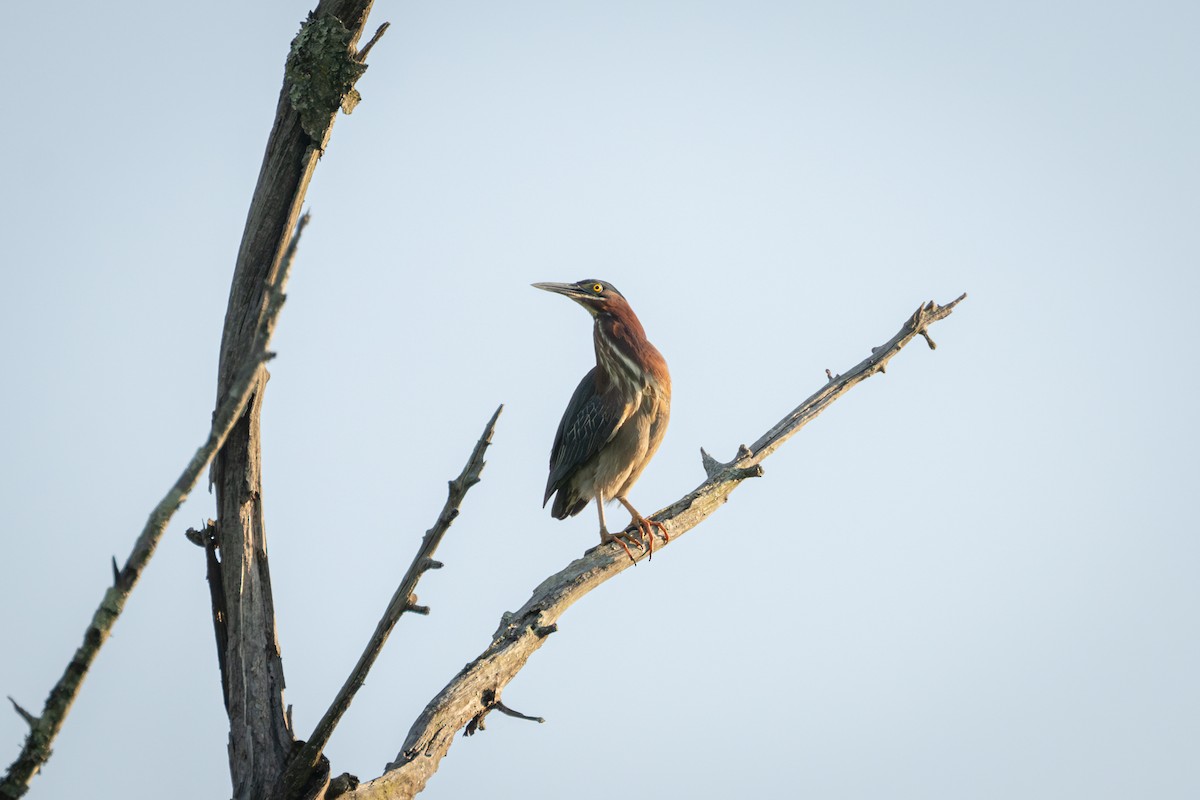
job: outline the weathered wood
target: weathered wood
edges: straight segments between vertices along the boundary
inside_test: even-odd
[[[450,746],[456,733],[483,717],[500,702],[503,689],[556,629],[561,615],[577,600],[633,564],[617,543],[611,543],[591,550],[539,584],[528,601],[514,613],[505,613],[489,647],[465,668],[428,704],[410,730],[399,754],[382,776],[340,796],[356,800],[407,800],[423,790]],[[853,386],[885,368],[888,361],[918,334],[927,337],[927,326],[949,315],[965,294],[944,307],[931,302],[920,307],[894,337],[845,374],[830,377],[829,382],[764,434],[752,447],[741,447],[735,459],[722,465],[704,453],[703,464],[708,477],[696,490],[651,516],[667,525],[672,544],[726,502],[730,493],[746,478],[762,475],[761,461]],[[648,555],[643,549],[637,560]]]
[[[254,338],[238,370],[234,372],[228,390],[219,400],[206,441],[195,453],[176,482],[154,508],[123,567],[114,571],[113,585],[107,589],[83,637],[83,641],[50,693],[40,716],[33,716],[13,703],[31,727],[17,760],[10,765],[0,786],[0,797],[15,799],[25,794],[32,779],[51,755],[51,747],[82,687],[82,683],[160,541],[168,523],[185,500],[215,455],[226,441],[237,420],[241,418],[267,361],[272,355],[267,351],[274,319],[282,306],[282,296],[268,305],[265,323]]]
[[[354,49],[372,4],[371,0],[322,0],[293,41],[274,121],[248,214],[233,276],[221,343],[217,396],[223,395],[262,317],[270,287],[281,290],[280,269],[291,230],[295,227],[312,173],[328,140],[338,109],[358,101],[352,84],[363,68]],[[217,505],[216,527],[225,600],[226,654],[226,702],[230,723],[229,755],[234,799],[265,798],[280,778],[293,740],[283,701],[284,679],[276,632],[263,510],[260,423],[265,375],[213,466]]]
[[[491,417],[459,476],[449,482],[448,496],[434,525],[426,531],[418,550],[395,592],[360,658],[311,735],[290,762],[284,776],[277,798],[286,800],[297,795],[321,762],[323,751],[333,731],[364,682],[396,623],[405,612],[428,613],[429,609],[415,605],[415,589],[420,578],[429,570],[441,568],[442,564],[433,558],[444,536],[457,517],[468,490],[479,482],[485,462],[484,455],[491,442],[503,406],[499,406]]]

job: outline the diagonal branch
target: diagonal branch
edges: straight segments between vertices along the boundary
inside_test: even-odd
[[[215,411],[207,439],[195,453],[176,482],[154,508],[123,567],[114,571],[114,583],[107,590],[84,635],[84,640],[49,695],[41,715],[22,714],[31,728],[20,754],[10,766],[0,786],[0,798],[18,798],[26,792],[30,781],[50,756],[52,744],[59,732],[89,670],[161,539],[167,525],[189,494],[244,412],[258,382],[265,362],[274,357],[267,348],[285,298],[280,290],[270,292],[264,316],[252,341],[252,346],[235,373],[229,389]]]
[[[560,616],[578,599],[634,564],[615,543],[594,548],[539,584],[528,601],[515,613],[505,612],[488,648],[466,667],[430,702],[412,726],[400,752],[382,776],[340,796],[357,800],[399,800],[412,797],[423,790],[451,745],[454,735],[499,705],[502,691],[555,629]],[[933,302],[920,306],[895,336],[842,376],[830,376],[829,383],[781,420],[749,448],[742,446],[733,461],[721,464],[702,451],[707,478],[698,488],[652,517],[667,524],[672,543],[715,511],[744,479],[762,474],[761,461],[845,392],[873,374],[884,371],[887,362],[918,334],[927,337],[926,327],[948,316],[965,295],[942,307]]]
[[[738,462],[744,467],[759,463],[843,394],[862,381],[877,373],[885,373],[888,361],[916,336],[921,335],[932,350],[937,348],[927,332],[928,326],[950,315],[954,308],[968,295],[964,293],[948,304],[941,306],[932,301],[922,305],[904,324],[898,333],[883,345],[872,349],[872,354],[844,374],[830,377],[828,384],[806,400],[752,445],[748,451],[753,455],[745,460],[739,452]]]
[[[426,531],[417,553],[394,594],[358,662],[308,740],[292,760],[283,776],[281,798],[291,798],[303,787],[320,762],[323,751],[334,729],[350,705],[356,693],[360,689],[395,625],[405,611],[427,615],[428,608],[416,605],[415,587],[426,571],[443,567],[433,557],[445,534],[460,512],[460,508],[468,490],[478,482],[485,463],[484,454],[491,442],[499,415],[504,408],[501,404],[491,417],[460,475],[449,483],[448,497],[433,527]]]

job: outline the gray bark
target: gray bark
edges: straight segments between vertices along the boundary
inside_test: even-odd
[[[226,700],[230,725],[229,756],[235,799],[266,798],[282,774],[293,740],[283,699],[284,677],[277,638],[268,563],[263,505],[260,421],[265,383],[263,379],[214,464],[213,477],[217,500],[216,532],[224,597]],[[371,5],[370,0],[322,0],[293,42],[288,67],[236,261],[222,337],[217,396],[225,394],[237,365],[243,360],[264,310],[269,288],[275,287],[291,230],[295,227],[313,171],[327,142],[337,110],[356,101],[352,80],[362,71],[354,50]]]
[[[515,613],[505,613],[490,645],[432,700],[412,726],[396,759],[387,765],[382,776],[341,795],[344,800],[408,800],[424,789],[460,729],[472,733],[493,709],[501,709],[501,692],[556,629],[563,613],[580,598],[634,564],[616,542],[597,547],[545,580]],[[673,543],[721,506],[744,479],[762,475],[761,462],[847,391],[872,375],[885,372],[888,361],[916,336],[923,336],[932,350],[935,346],[926,328],[949,315],[966,294],[944,306],[931,302],[922,305],[889,341],[873,349],[871,355],[840,376],[829,375],[829,381],[750,446],[743,446],[731,462],[721,463],[700,451],[707,479],[689,494],[651,516],[665,525]],[[649,557],[648,547],[638,554],[637,560]]]

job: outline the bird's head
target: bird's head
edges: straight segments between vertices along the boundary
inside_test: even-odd
[[[613,312],[620,308],[628,308],[628,304],[621,293],[608,282],[595,279],[587,279],[572,283],[545,282],[532,284],[533,287],[563,295],[582,305],[591,315],[596,316],[606,311]]]

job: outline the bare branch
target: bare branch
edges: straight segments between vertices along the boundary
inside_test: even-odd
[[[25,709],[13,698],[10,695],[8,698],[15,711],[32,729],[38,724],[39,719]]]
[[[500,701],[496,701],[494,708],[508,716],[524,720],[537,722],[540,724],[545,722],[545,718],[526,715],[508,707]]]
[[[366,69],[356,48],[373,0],[321,0],[291,42],[276,112],[239,246],[222,333],[217,388],[218,397],[227,391],[232,371],[250,345],[248,337],[284,288],[289,234],[295,229],[309,184],[339,111],[350,112],[360,98],[354,84]],[[285,714],[283,665],[279,650],[269,569],[263,504],[260,421],[265,377],[257,387],[214,465],[213,478],[217,504],[216,533],[223,598],[216,640],[224,649],[224,692],[230,724],[229,760],[235,800],[266,797],[277,785],[293,748],[293,735]]]
[[[498,418],[503,409],[501,404],[491,417],[460,475],[449,483],[448,497],[433,527],[426,531],[417,553],[401,581],[360,658],[339,692],[305,744],[289,764],[282,781],[282,798],[290,798],[303,786],[320,761],[322,753],[334,729],[348,708],[381,651],[395,625],[405,611],[428,615],[429,608],[416,605],[414,591],[422,575],[431,569],[441,568],[442,564],[432,558],[449,527],[457,517],[468,490],[479,481],[484,464],[483,456],[492,439]]]
[[[412,726],[400,752],[382,776],[342,795],[357,800],[412,798],[423,789],[448,750],[456,732],[474,723],[471,729],[482,728],[480,722],[491,709],[499,706],[502,691],[557,626],[558,620],[571,605],[593,589],[631,566],[631,561],[616,543],[595,547],[537,586],[529,600],[515,613],[505,613],[488,649],[466,667],[430,702]],[[750,448],[742,446],[734,460],[722,465],[710,457],[703,459],[708,478],[693,492],[651,516],[668,524],[671,545],[715,511],[744,479],[762,474],[761,461],[854,385],[878,371],[915,336],[920,334],[927,326],[949,315],[964,295],[945,307],[931,303],[921,306],[894,337],[845,374],[838,376],[768,431]]]
[[[65,672],[51,692],[42,715],[36,718],[22,750],[0,783],[0,798],[20,797],[43,764],[88,671],[170,520],[212,460],[219,507],[217,533],[223,557],[218,563],[236,573],[226,584],[239,593],[229,638],[229,657],[237,662],[237,677],[225,679],[225,704],[243,714],[266,714],[231,721],[231,768],[236,798],[260,795],[259,786],[277,776],[291,741],[290,728],[262,701],[275,685],[283,691],[277,649],[273,661],[274,623],[261,522],[258,420],[268,343],[281,305],[288,266],[295,251],[295,236],[286,250],[282,245],[295,224],[308,183],[339,108],[349,110],[359,98],[352,85],[366,68],[362,61],[371,45],[359,53],[355,48],[373,0],[321,0],[294,42],[287,66],[309,65],[313,70],[292,70],[286,76],[240,248],[222,338],[216,408],[209,436],[170,491],[155,508],[123,569],[114,571],[113,581]]]
[[[737,463],[759,463],[801,428],[823,411],[831,403],[855,385],[878,372],[885,372],[887,362],[916,335],[924,335],[928,326],[950,315],[954,308],[967,296],[965,292],[949,304],[941,306],[932,301],[922,305],[904,324],[898,333],[882,346],[873,349],[872,354],[848,371],[835,377],[824,387],[801,404],[749,448],[750,457],[739,456]]]
[[[485,693],[484,702],[485,708],[467,723],[463,734],[466,738],[473,735],[478,731],[486,730],[485,718],[492,710],[496,710],[508,716],[528,721],[533,721],[541,724],[545,722],[544,718],[524,714],[508,707],[494,696],[494,693]]]
[[[390,22],[384,22],[378,28],[376,32],[364,47],[359,50],[356,56],[356,60],[363,62],[368,56],[370,51],[380,39],[390,26]]]
[[[236,373],[229,390],[215,412],[207,439],[195,453],[176,482],[154,508],[123,567],[114,574],[113,585],[108,588],[84,635],[83,641],[50,694],[40,717],[32,718],[30,731],[20,754],[10,766],[0,787],[0,798],[18,798],[27,791],[29,782],[50,756],[52,743],[58,734],[89,670],[155,550],[171,518],[186,499],[206,467],[223,445],[237,421],[245,410],[256,385],[264,363],[274,356],[266,349],[284,298],[280,295],[270,306],[251,350]]]
[[[223,689],[229,685],[226,657],[228,632],[226,624],[225,595],[220,564],[217,554],[217,538],[215,522],[210,519],[202,529],[189,529],[184,533],[187,539],[205,550],[206,578],[209,588],[213,622],[217,649],[219,674]],[[228,691],[222,691],[222,699],[228,713]]]

